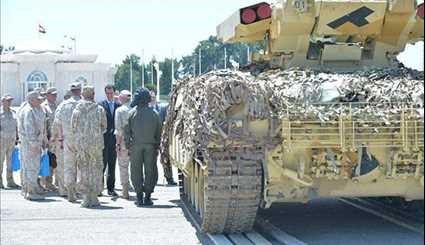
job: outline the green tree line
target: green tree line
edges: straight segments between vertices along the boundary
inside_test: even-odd
[[[175,79],[182,79],[188,77],[198,76],[199,74],[203,74],[216,69],[233,68],[241,67],[247,65],[249,60],[248,55],[248,48],[250,53],[257,52],[262,49],[260,44],[243,44],[239,43],[233,44],[225,44],[217,39],[215,36],[210,36],[208,39],[200,41],[191,54],[178,59],[174,59],[174,75]],[[160,91],[161,95],[168,95],[171,89],[172,83],[172,58],[166,58],[162,61],[156,61],[154,57],[151,62],[142,65],[140,57],[134,54],[130,54],[125,57],[121,64],[117,65],[117,71],[115,77],[115,84],[117,89],[121,90],[125,89],[130,90],[130,66],[132,67],[133,89],[134,90],[141,86],[143,77],[145,82],[145,87],[156,90],[157,76],[154,63],[158,63],[160,72]],[[199,51],[201,54],[201,68],[199,65]],[[144,74],[142,77],[142,71]]]

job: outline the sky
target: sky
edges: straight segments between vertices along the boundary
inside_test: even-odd
[[[198,42],[216,34],[216,26],[240,8],[246,6],[260,2],[260,0],[119,0],[0,0],[1,12],[0,26],[1,42],[5,47],[12,46],[22,42],[37,38],[39,22],[47,31],[45,38],[54,43],[58,44],[73,45],[70,41],[64,38],[64,35],[76,36],[77,52],[83,54],[99,54],[98,61],[116,64],[121,63],[125,56],[131,53],[143,56],[145,60],[150,60],[153,55],[160,60],[173,55],[177,57],[190,54]],[[423,70],[423,42],[413,46],[409,46],[400,58],[407,66]]]

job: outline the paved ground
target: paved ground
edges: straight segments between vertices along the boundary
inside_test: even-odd
[[[18,244],[133,244],[188,244],[212,244],[207,236],[197,231],[190,219],[180,206],[178,188],[164,186],[164,180],[160,178],[159,183],[153,196],[155,204],[153,208],[138,208],[134,205],[135,193],[131,192],[131,202],[120,198],[114,199],[106,195],[100,198],[102,206],[96,209],[86,209],[80,208],[80,203],[72,204],[50,192],[43,202],[32,202],[24,200],[19,190],[0,190],[0,211],[1,245]],[[334,199],[319,199],[306,204],[281,204],[273,205],[271,209],[259,211],[260,218],[268,221],[281,230],[307,244],[319,245],[336,244],[350,245],[375,244],[406,244],[410,245],[423,244],[424,240],[423,235],[411,231]],[[120,185],[117,191],[120,195]],[[15,174],[17,180],[19,175]]]
[[[1,245],[16,244],[130,244],[196,244],[205,243],[207,238],[197,232],[180,207],[179,200],[178,187],[165,187],[161,178],[153,196],[155,204],[153,208],[139,208],[134,205],[135,193],[131,192],[132,198],[130,202],[120,198],[116,199],[106,196],[100,198],[102,206],[96,209],[88,209],[80,208],[80,203],[74,204],[68,202],[54,193],[49,193],[45,201],[37,202],[25,201],[18,190],[1,190],[0,194],[1,218]]]
[[[320,199],[304,204],[297,203],[289,204],[280,204],[272,205],[271,209],[259,211],[262,218],[269,221],[280,229],[308,244],[313,245],[342,244],[340,245],[367,245],[371,244],[394,245],[407,245],[424,244],[424,237],[420,234],[407,229],[344,203],[336,199]]]

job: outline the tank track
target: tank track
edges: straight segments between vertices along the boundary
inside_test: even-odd
[[[228,148],[223,150],[215,149],[208,151],[207,175],[205,179],[204,196],[204,208],[203,217],[198,217],[200,221],[202,230],[209,233],[237,233],[252,230],[255,220],[262,192],[262,159],[264,159],[264,151],[259,148],[248,147],[246,148]],[[184,185],[185,184],[181,183],[181,193],[186,206],[192,206],[185,196]],[[184,178],[180,178],[182,183]]]

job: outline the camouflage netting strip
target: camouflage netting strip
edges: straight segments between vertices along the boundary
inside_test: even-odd
[[[220,125],[226,122],[226,111],[234,105],[244,102],[248,103],[248,114],[250,118],[260,119],[273,117],[303,120],[319,120],[324,121],[335,120],[342,115],[348,114],[349,109],[339,104],[350,102],[364,102],[361,106],[351,108],[352,116],[359,120],[380,120],[389,121],[391,115],[400,114],[402,107],[414,105],[418,107],[417,116],[423,118],[424,82],[423,72],[403,68],[377,69],[352,73],[330,73],[299,69],[294,68],[287,70],[270,70],[254,76],[246,72],[223,70],[210,72],[199,77],[180,80],[173,86],[166,122],[164,126],[162,147],[163,155],[168,151],[168,135],[174,131],[182,136],[185,151],[193,155],[196,149],[205,149],[210,141],[220,137]]]

